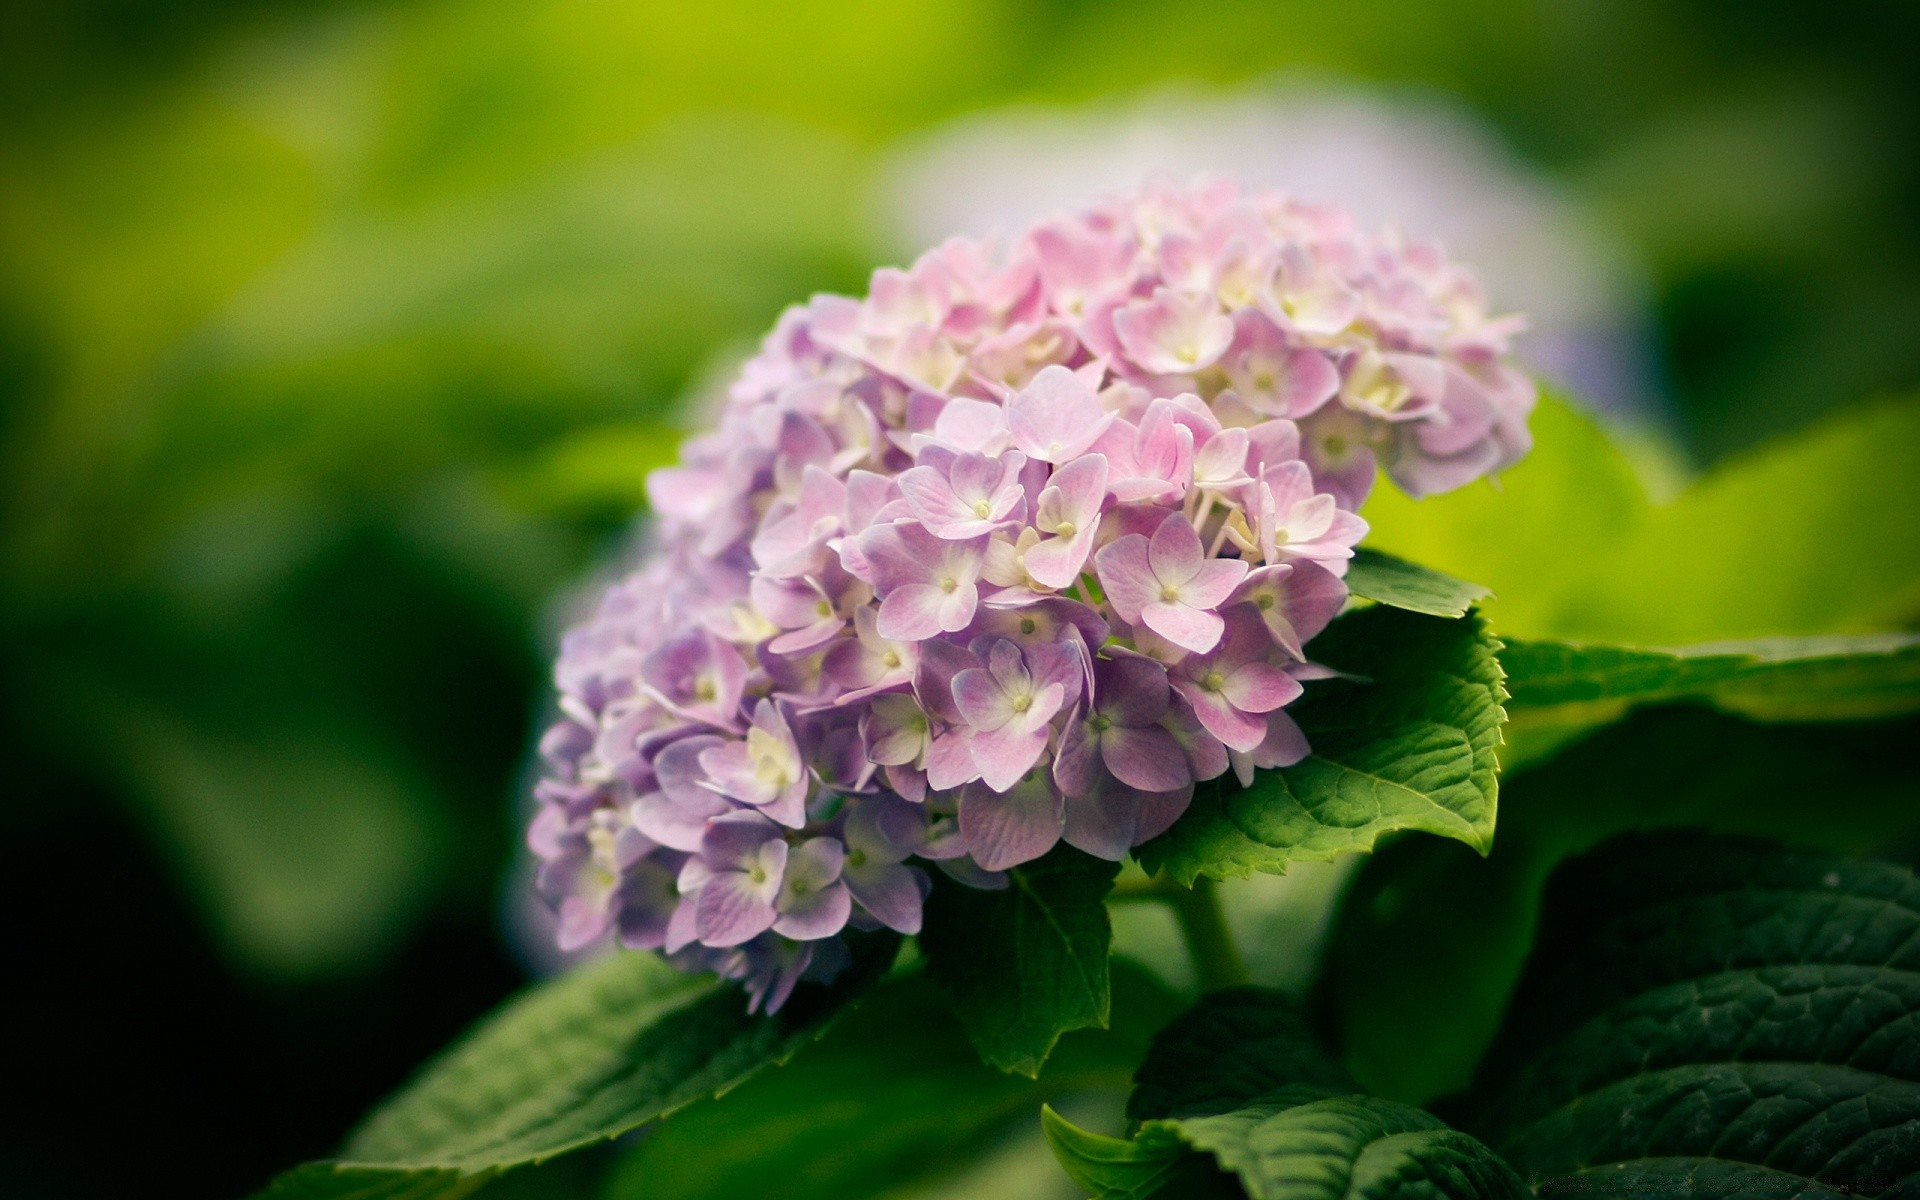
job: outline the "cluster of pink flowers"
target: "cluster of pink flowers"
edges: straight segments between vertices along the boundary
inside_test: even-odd
[[[1166,187],[1035,227],[1005,249],[955,239],[901,270],[876,271],[866,299],[823,296],[787,312],[733,385],[720,428],[686,444],[682,463],[648,480],[655,517],[650,555],[564,643],[556,671],[562,717],[541,743],[548,768],[530,837],[568,949],[605,936],[746,982],[755,1004],[775,1009],[803,974],[829,975],[844,957],[844,927],[919,931],[929,863],[970,886],[1005,887],[1005,871],[1064,843],[1114,861],[1179,818],[1199,781],[1297,762],[1308,747],[1284,709],[1312,674],[1305,648],[1348,598],[1341,576],[1366,524],[1354,513],[1380,470],[1413,494],[1452,489],[1524,454],[1533,387],[1506,359],[1513,319],[1491,319],[1474,281],[1432,244],[1361,233],[1343,212],[1211,182],[1189,190]]]

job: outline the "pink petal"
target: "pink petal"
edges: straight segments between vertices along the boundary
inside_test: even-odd
[[[1175,789],[1192,782],[1191,769],[1181,748],[1170,733],[1156,725],[1135,728],[1116,726],[1103,732],[1100,737],[1101,755],[1109,771],[1123,783],[1148,791],[1163,791]]]
[[[1151,660],[1135,657],[1119,657],[1101,663],[1098,685],[1097,705],[1100,711],[1118,725],[1136,726],[1154,723],[1165,713],[1168,702],[1168,681],[1165,667]]]
[[[928,747],[926,768],[927,786],[936,791],[947,791],[979,778],[981,773],[973,757],[971,746],[972,734],[964,730],[951,730],[934,738]]]
[[[1236,708],[1247,713],[1266,713],[1285,706],[1300,695],[1303,690],[1299,682],[1282,670],[1265,663],[1249,663],[1230,673],[1225,679],[1221,694]]]
[[[966,723],[976,731],[996,730],[1013,718],[1014,710],[1004,685],[987,669],[973,667],[958,672],[952,679],[951,688],[955,705]]]
[[[1182,602],[1198,608],[1216,608],[1223,603],[1248,573],[1250,564],[1240,559],[1213,559],[1200,564],[1191,576],[1179,586]]]
[[[1063,840],[1084,853],[1109,861],[1122,861],[1133,843],[1138,804],[1130,790],[1108,786],[1091,795],[1067,798],[1064,807]]]
[[[962,582],[951,594],[937,587],[932,588],[940,598],[937,611],[937,622],[939,631],[952,633],[965,629],[972,621],[978,606],[978,588],[974,582]]]
[[[882,602],[878,613],[877,628],[882,637],[899,641],[923,641],[943,631],[948,594],[934,584],[911,584],[893,589]]]
[[[1094,789],[1099,777],[1099,744],[1089,728],[1082,712],[1076,709],[1064,727],[1052,767],[1053,778],[1059,789],[1068,796],[1083,795]]]
[[[1030,457],[1047,462],[1065,462],[1076,458],[1103,433],[1115,417],[1103,411],[1092,389],[1068,368],[1056,364],[1043,368],[1007,405],[1007,419],[1015,445]]]
[[[1033,767],[1047,747],[1048,731],[1044,725],[1031,729],[1010,723],[990,731],[976,731],[970,739],[970,747],[973,760],[980,770],[982,781],[996,792],[1004,792],[1018,784]]]
[[[1148,539],[1138,534],[1129,534],[1110,543],[1095,554],[1096,571],[1107,599],[1121,617],[1131,623],[1139,621],[1143,607],[1148,603],[1159,600],[1162,588],[1152,569]],[[1185,525],[1184,518],[1175,518]]]
[[[1150,544],[1150,561],[1152,573],[1162,583],[1175,586],[1183,585],[1199,570],[1204,560],[1204,550],[1192,525],[1183,515],[1175,513],[1166,517],[1155,531]]]
[[[772,925],[772,929],[781,935],[801,941],[810,941],[832,936],[845,926],[851,913],[852,899],[846,886],[836,882],[826,888],[806,895],[782,910]]]
[[[1147,627],[1176,645],[1196,653],[1206,653],[1217,644],[1224,629],[1224,621],[1218,614],[1181,604],[1168,603],[1157,600],[1142,607],[1140,619]]]
[[[1064,826],[1064,802],[1044,780],[1001,795],[979,785],[969,787],[960,799],[959,828],[974,861],[985,870],[998,871],[1041,857],[1059,841]]]
[[[904,935],[915,935],[921,930],[925,875],[920,869],[897,864],[867,863],[846,868],[843,877],[847,889],[866,911],[882,924]]]
[[[1190,782],[1184,788],[1168,792],[1152,793],[1142,797],[1136,819],[1135,846],[1140,844],[1164,832],[1189,808],[1195,789]]]
[[[1045,540],[1029,548],[1024,557],[1026,572],[1037,582],[1051,588],[1062,589],[1070,587],[1084,569],[1097,528],[1090,526],[1077,532],[1071,537],[1056,537]]]
[[[1187,679],[1181,678],[1174,681],[1174,686],[1188,699],[1201,725],[1229,749],[1249,751],[1258,746],[1267,733],[1267,723],[1263,717],[1242,712],[1236,708],[1219,693],[1210,691]]]
[[[763,884],[756,884],[743,872],[723,871],[713,875],[699,890],[696,903],[695,926],[699,940],[709,946],[723,947],[742,944],[772,927],[777,917],[772,900],[772,889]]]

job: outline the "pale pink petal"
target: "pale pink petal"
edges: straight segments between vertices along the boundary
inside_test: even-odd
[[[1150,543],[1150,561],[1152,573],[1160,583],[1177,587],[1186,583],[1201,567],[1204,560],[1204,550],[1191,523],[1181,514],[1169,514],[1157,528]]]
[[[928,787],[936,791],[947,791],[979,778],[981,773],[973,758],[971,746],[972,734],[964,730],[952,730],[935,737],[928,746],[926,771]]]
[[[970,739],[971,754],[980,771],[982,781],[996,792],[1004,792],[1020,783],[1045,751],[1048,741],[1048,732],[1045,727],[1029,728],[1010,723],[1005,726],[988,731],[976,731]]]
[[[959,816],[960,832],[974,861],[982,868],[991,871],[1002,870],[1041,857],[1059,841],[1064,826],[1064,802],[1043,780],[1039,785],[1017,788],[1001,794],[979,785],[970,786],[962,795]]]
[[[1196,607],[1206,609],[1216,608],[1225,601],[1249,571],[1249,564],[1239,559],[1213,559],[1199,565],[1191,576],[1180,587],[1181,602]]]
[[[1203,727],[1230,750],[1249,751],[1260,744],[1267,732],[1267,723],[1263,717],[1243,712],[1236,708],[1219,692],[1211,691],[1188,679],[1182,678],[1174,680],[1174,685],[1191,704],[1197,718]]]
[[[987,669],[975,667],[962,670],[953,677],[951,684],[952,695],[957,709],[968,725],[977,731],[995,730],[1006,724],[1015,714],[1011,699],[1002,683]]]
[[[1221,693],[1229,703],[1242,711],[1252,713],[1266,713],[1284,706],[1299,696],[1303,689],[1291,675],[1271,665],[1256,662],[1247,664],[1227,675]]]
[[[934,584],[911,584],[893,589],[882,602],[878,613],[877,628],[882,637],[898,641],[923,641],[944,630],[949,594]]]
[[[1147,627],[1176,645],[1196,653],[1205,653],[1217,644],[1224,629],[1224,621],[1218,614],[1181,604],[1156,601],[1143,605],[1139,618]]]
[[[1097,574],[1107,599],[1121,617],[1131,623],[1138,622],[1144,605],[1160,600],[1162,587],[1152,568],[1148,539],[1138,534],[1128,534],[1102,547],[1094,556]],[[1185,525],[1184,518],[1173,517]]]

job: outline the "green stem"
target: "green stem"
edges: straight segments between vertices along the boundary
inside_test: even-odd
[[[1203,876],[1196,879],[1192,888],[1169,892],[1168,901],[1183,933],[1192,957],[1200,990],[1204,992],[1248,982],[1245,967],[1226,922],[1218,894],[1218,885],[1211,879]]]

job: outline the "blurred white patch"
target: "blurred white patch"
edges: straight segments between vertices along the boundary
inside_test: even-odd
[[[1045,216],[1134,188],[1156,172],[1182,180],[1207,173],[1233,176],[1251,187],[1283,189],[1309,201],[1343,204],[1369,226],[1395,226],[1413,235],[1438,237],[1479,275],[1496,312],[1522,312],[1531,326],[1518,342],[1520,356],[1537,372],[1615,414],[1651,418],[1661,410],[1652,377],[1644,276],[1634,251],[1518,158],[1476,116],[1433,93],[1377,92],[1351,85],[1303,81],[1230,92],[1162,91],[1129,102],[1060,109],[1022,107],[969,116],[902,145],[882,169],[880,206],[893,251],[907,258],[951,235],[1007,234]]]

